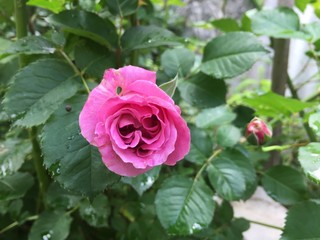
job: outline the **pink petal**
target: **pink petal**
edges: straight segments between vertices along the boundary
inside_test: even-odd
[[[154,84],[150,82],[141,81],[137,80],[139,81],[136,81],[127,87],[126,91],[134,92],[135,93],[139,95],[146,96],[150,96],[154,97],[159,98],[168,102],[174,105],[174,101],[162,90],[155,84]]]
[[[190,131],[184,119],[179,116],[173,116],[174,118],[175,126],[177,130],[177,134],[178,136],[177,140],[175,144],[175,151],[172,152],[169,156],[165,164],[170,166],[174,165],[179,161],[183,159],[185,155],[189,152],[190,148],[191,137],[190,136]]]
[[[139,169],[135,168],[132,164],[123,162],[115,153],[112,148],[111,143],[109,143],[104,146],[99,148],[99,150],[102,156],[102,159],[104,163],[110,171],[114,172],[119,175],[124,176],[133,177],[143,173],[151,169],[151,167],[147,167],[144,169]]]
[[[131,85],[134,82],[138,80],[145,82],[155,83],[156,81],[156,72],[150,71],[139,67],[133,66],[127,66],[117,69],[109,69],[105,71],[103,79],[101,83],[103,86],[115,96],[118,95],[117,90],[119,88],[121,89],[121,93],[124,94],[127,90],[127,86]]]
[[[104,89],[100,87],[100,84],[99,86],[92,90],[81,112],[80,111],[79,119],[79,123],[81,131],[81,134],[86,138],[89,143],[95,146],[97,146],[100,144],[95,141],[96,133],[95,135],[96,126],[98,123],[103,121],[103,118],[101,118],[100,109],[107,101],[108,97]]]

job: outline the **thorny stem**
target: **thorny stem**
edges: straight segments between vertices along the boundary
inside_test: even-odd
[[[84,78],[82,73],[80,71],[74,64],[67,54],[62,50],[58,50],[60,53],[65,59],[68,63],[73,69],[76,74],[79,75],[88,94],[90,94],[90,90]]]
[[[19,225],[19,223],[20,222],[16,221],[12,223],[0,230],[0,234],[2,234]],[[31,216],[25,219],[25,221],[33,221],[37,219],[38,219],[39,216],[37,215],[33,215],[35,216]]]

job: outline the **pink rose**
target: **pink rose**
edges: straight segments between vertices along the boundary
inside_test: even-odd
[[[135,176],[143,173],[158,165],[165,164],[170,166],[174,165],[188,153],[190,146],[190,132],[186,123],[180,115],[180,110],[169,96],[155,84],[157,73],[133,66],[127,66],[117,70],[113,69],[106,70],[102,81],[97,87],[92,90],[79,116],[79,121],[82,135],[87,139],[89,143],[97,147],[102,155],[102,159],[107,168],[116,173],[123,176]]]
[[[259,118],[255,117],[255,118],[251,120],[246,129],[246,134],[248,142],[254,145],[262,145],[268,140],[272,137],[272,132],[264,121]]]

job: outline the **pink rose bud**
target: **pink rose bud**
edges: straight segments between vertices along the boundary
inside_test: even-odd
[[[246,135],[248,142],[254,145],[262,145],[268,140],[272,137],[272,132],[269,128],[264,121],[256,117],[255,118],[251,120],[246,129]]]
[[[79,122],[82,134],[90,144],[97,147],[102,156],[102,160],[108,169],[122,176],[136,176],[145,172],[155,167],[163,164],[172,166],[182,159],[189,152],[190,146],[190,131],[186,123],[182,117],[180,109],[168,95],[156,85],[156,73],[145,69],[133,66],[128,66],[118,69],[109,69],[105,71],[103,79],[99,85],[92,90],[79,116]]]

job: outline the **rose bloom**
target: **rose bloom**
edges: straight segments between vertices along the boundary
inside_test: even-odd
[[[188,153],[190,148],[190,132],[185,121],[183,119],[179,108],[168,95],[155,84],[157,73],[133,66],[127,66],[119,69],[109,69],[105,71],[102,82],[95,88],[91,92],[79,116],[79,122],[82,134],[90,144],[98,147],[104,163],[108,169],[122,176],[136,176],[145,172],[156,166],[163,164],[173,166]]]
[[[272,137],[272,132],[264,121],[259,118],[255,117],[255,118],[251,120],[246,129],[246,134],[248,142],[254,145],[262,145],[268,140]]]

